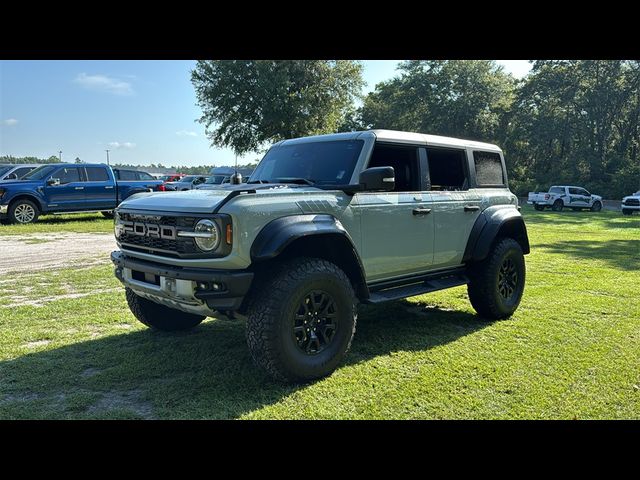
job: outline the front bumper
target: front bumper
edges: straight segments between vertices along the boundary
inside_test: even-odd
[[[640,210],[640,205],[628,205],[622,204],[621,207],[622,209],[633,210]]]
[[[244,270],[222,270],[195,268],[185,268],[131,258],[118,251],[113,251],[110,258],[114,264],[116,277],[126,286],[140,296],[169,307],[200,315],[211,316],[216,311],[234,311],[240,307],[251,285],[254,273]]]

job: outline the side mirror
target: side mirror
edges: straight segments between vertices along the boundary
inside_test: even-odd
[[[386,167],[378,167],[368,168],[360,173],[359,180],[362,190],[367,191],[393,191],[395,187],[395,175],[394,168],[388,166]]]
[[[58,178],[49,178],[47,181],[47,185],[52,186],[59,186],[60,184],[60,179]]]

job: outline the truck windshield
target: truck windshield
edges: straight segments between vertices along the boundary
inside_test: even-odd
[[[225,178],[225,175],[216,175],[209,177],[205,182],[205,184],[222,184]]]
[[[10,166],[0,166],[0,177],[9,171],[12,167]]]
[[[196,180],[197,176],[186,176],[177,181],[179,182],[182,183],[191,183],[195,178]]]
[[[270,149],[263,158],[251,176],[250,183],[308,183],[316,185],[345,185],[350,182],[358,157],[364,144],[363,140],[341,140],[339,141],[325,141],[293,144],[280,146]]]
[[[40,180],[53,172],[53,171],[59,167],[55,165],[45,165],[35,169],[21,178],[21,180]]]

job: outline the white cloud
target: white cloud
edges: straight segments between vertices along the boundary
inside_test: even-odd
[[[107,145],[112,148],[117,149],[130,149],[134,148],[137,144],[130,142],[122,142],[112,141],[114,142],[109,142]]]
[[[8,118],[10,119],[5,119],[2,123],[7,126],[13,126],[17,124],[18,122],[18,120],[14,118]]]
[[[116,78],[98,74],[94,75],[89,75],[85,73],[80,73],[74,80],[75,83],[86,89],[96,91],[100,91],[122,96],[132,95],[134,92],[131,83],[116,79]]]
[[[183,137],[197,137],[198,135],[197,133],[192,131],[181,130],[176,132],[176,135]]]

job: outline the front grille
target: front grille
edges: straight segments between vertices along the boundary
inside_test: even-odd
[[[135,250],[142,251],[148,253],[160,254],[173,256],[192,255],[201,253],[192,238],[184,237],[178,237],[175,239],[166,239],[154,237],[137,235],[131,233],[123,232],[118,239],[120,243]],[[151,222],[159,225],[176,227],[177,231],[192,231],[195,225],[200,218],[196,217],[178,216],[145,216],[123,213],[118,214],[123,221],[144,222]]]
[[[631,199],[627,199],[622,203],[626,206],[640,206],[640,199],[636,199],[635,198]]]

